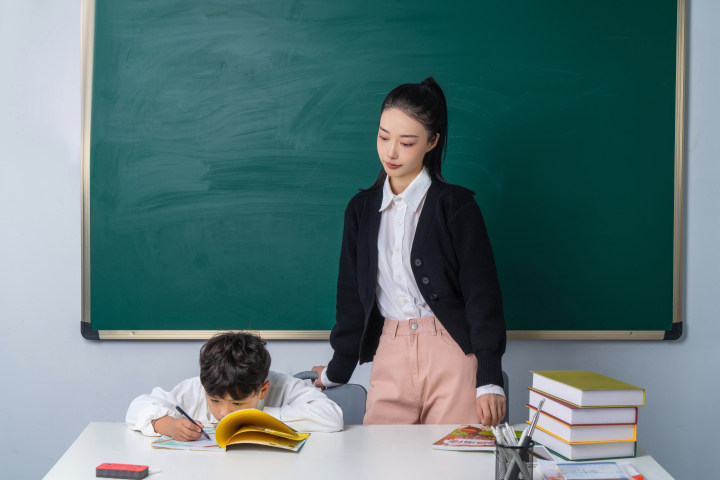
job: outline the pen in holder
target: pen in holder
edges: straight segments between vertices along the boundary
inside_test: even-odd
[[[507,446],[495,441],[496,451],[495,453],[496,457],[495,480],[532,480],[533,476],[533,448],[535,444],[532,440],[528,439],[523,446]]]

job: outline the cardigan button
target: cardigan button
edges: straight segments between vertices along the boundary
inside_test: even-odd
[[[436,300],[437,299],[437,295],[436,294],[432,294],[428,297],[432,300]]]
[[[427,285],[430,282],[428,277],[422,277],[422,283]]]
[[[416,266],[421,266],[422,264],[422,263],[421,259],[418,258],[417,260],[416,258],[414,262]]]

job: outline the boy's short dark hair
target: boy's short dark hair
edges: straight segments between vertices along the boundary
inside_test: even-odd
[[[249,333],[239,332],[229,332],[216,335],[203,345],[200,352],[200,379],[203,386],[208,395],[224,399],[228,393],[233,400],[241,400],[259,392],[262,386],[267,379],[271,362],[270,353],[265,349],[266,342],[259,337]]]

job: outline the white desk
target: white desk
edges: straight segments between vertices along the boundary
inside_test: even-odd
[[[494,455],[489,452],[460,452],[433,450],[431,444],[449,433],[456,425],[362,426],[348,426],[344,432],[332,433],[313,433],[299,453],[283,451],[270,447],[247,445],[225,452],[203,452],[154,449],[149,445],[154,439],[128,429],[124,423],[91,423],[46,476],[44,480],[72,480],[95,479],[95,467],[105,462],[149,465],[151,469],[162,469],[162,473],[149,476],[149,480],[220,479],[307,479],[378,480],[387,479],[440,480],[450,478],[492,479],[494,475]],[[673,478],[647,454],[638,447],[638,457],[630,460],[648,480],[667,480]],[[534,477],[543,479],[537,470]]]

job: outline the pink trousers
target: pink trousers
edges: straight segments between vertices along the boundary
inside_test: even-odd
[[[378,348],[373,361],[364,424],[478,424],[476,393],[477,360],[473,354],[466,355],[434,316],[404,321],[386,319]]]

